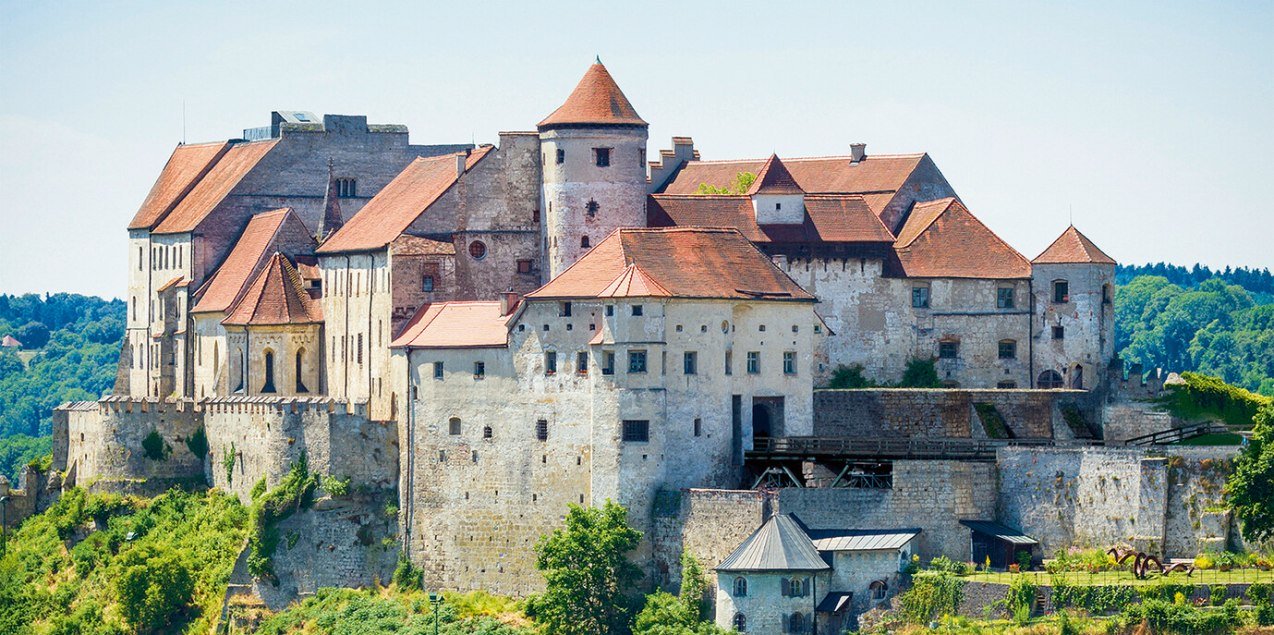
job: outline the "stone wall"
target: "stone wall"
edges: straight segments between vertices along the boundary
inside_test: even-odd
[[[984,438],[986,433],[975,409],[975,404],[992,404],[1017,438],[1053,438],[1056,427],[1065,427],[1059,408],[1062,404],[1077,405],[1083,410],[1090,410],[1087,392],[1071,390],[1045,391],[1013,389],[983,390],[948,389],[874,389],[815,390],[814,436],[872,438],[877,437]]]
[[[98,402],[77,402],[60,406],[54,413],[54,469],[65,473],[67,485],[83,485],[95,489],[149,493],[159,493],[174,485],[203,481],[204,457],[194,454],[187,442],[202,428],[202,418],[192,402],[120,397],[108,397]],[[153,432],[162,440],[162,456],[156,458],[148,455],[142,444]]]

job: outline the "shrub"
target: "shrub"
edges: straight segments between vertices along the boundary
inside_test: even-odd
[[[288,473],[280,482],[279,486],[266,492],[254,501],[250,514],[252,531],[249,540],[248,570],[256,578],[274,578],[272,557],[279,540],[277,524],[299,510],[312,506],[314,491],[318,485],[318,477],[308,472],[307,456],[303,452],[298,460],[293,463]]]
[[[406,556],[400,556],[396,567],[392,577],[393,584],[401,590],[421,589],[423,586],[423,571],[415,566]]]
[[[263,477],[257,481],[251,489],[249,494],[251,500],[255,501],[263,494],[267,491],[267,486],[265,477]]]
[[[929,561],[928,570],[962,576],[970,573],[970,567],[967,563],[955,561],[945,556],[939,556]]]
[[[1006,597],[1006,607],[1012,620],[1019,625],[1025,624],[1030,618],[1036,598],[1037,587],[1028,576],[1017,576],[1012,579]]]
[[[120,575],[116,580],[116,588],[120,601],[121,612],[126,621],[142,632],[153,631],[169,624],[175,615],[189,606],[194,589],[194,580],[189,569],[176,552],[169,550],[138,549],[127,556]]]
[[[397,519],[399,512],[399,507],[393,500],[387,502],[383,511],[384,517],[391,519]]]
[[[1135,587],[1124,585],[1091,586],[1087,585],[1070,585],[1061,576],[1053,578],[1052,606],[1059,609],[1069,607],[1081,609],[1093,614],[1103,614],[1116,611],[1140,599]]]
[[[1196,569],[1203,570],[1208,570],[1213,569],[1216,565],[1215,561],[1208,553],[1199,553],[1194,560],[1194,565]]]
[[[839,365],[834,371],[827,387],[834,389],[854,389],[872,387],[877,385],[865,376],[863,366],[856,364],[851,366]]]
[[[148,435],[143,439],[142,444],[145,456],[152,460],[165,460],[167,456],[169,449],[162,437],[157,430],[152,429]]]
[[[190,437],[186,439],[185,443],[189,451],[195,456],[201,459],[205,458],[209,449],[208,441],[205,429],[201,426]]]
[[[350,478],[341,479],[337,477],[329,475],[322,478],[322,487],[331,497],[338,498],[348,496],[350,489]]]
[[[1016,555],[1017,563],[1021,571],[1027,571],[1031,568],[1032,559],[1031,552],[1023,550],[1018,552]]]
[[[940,616],[955,614],[961,601],[965,582],[949,572],[928,572],[918,574],[913,577],[913,585],[910,589],[898,596],[900,612],[905,621],[916,624],[924,624]]]
[[[1251,424],[1258,410],[1271,403],[1271,399],[1227,383],[1220,378],[1193,372],[1183,372],[1181,376],[1185,384],[1173,386],[1165,399],[1170,410],[1182,419],[1193,419],[1203,417],[1215,417],[1230,425],[1247,426]]]
[[[1213,585],[1210,590],[1209,601],[1212,606],[1221,606],[1226,602],[1228,590],[1224,585]]]
[[[936,360],[932,358],[916,358],[908,361],[899,387],[934,388],[941,387],[941,382],[936,369]]]
[[[237,451],[234,443],[232,442],[227,449],[223,450],[223,454],[221,463],[225,471],[227,481],[227,485],[231,485],[233,481],[233,472],[236,461]]]

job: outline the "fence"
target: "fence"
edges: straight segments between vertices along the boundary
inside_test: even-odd
[[[1216,585],[1228,585],[1262,583],[1274,583],[1274,571],[1248,567],[1223,571],[1219,569],[1196,570],[1188,575],[1184,572],[1174,572],[1166,576],[1158,573],[1150,573],[1143,579],[1137,579],[1131,571],[1116,570],[1091,573],[1084,571],[1069,571],[1054,573],[1043,571],[1033,571],[1017,573],[995,572],[969,574],[961,578],[968,581],[996,584],[1009,584],[1016,578],[1027,577],[1038,587],[1054,586],[1058,583],[1073,586],[1105,586],[1109,585],[1152,586],[1160,584],[1189,585],[1208,587]]]

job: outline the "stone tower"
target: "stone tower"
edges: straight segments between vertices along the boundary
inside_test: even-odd
[[[1116,262],[1071,225],[1042,253],[1032,261],[1032,274],[1035,299],[1033,366],[1035,388],[1101,388],[1109,364],[1114,356],[1114,326],[1113,299]]]
[[[600,61],[591,66],[564,104],[538,124],[543,162],[542,205],[543,214],[542,247],[550,279],[556,277],[591,247],[619,228],[646,226],[646,147],[648,128]]]

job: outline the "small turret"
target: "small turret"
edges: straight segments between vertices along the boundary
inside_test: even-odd
[[[1031,262],[1036,309],[1034,358],[1035,388],[1100,388],[1106,377],[1106,369],[1114,358],[1114,332],[1113,291],[1116,262],[1073,226],[1067,228],[1049,247]]]

